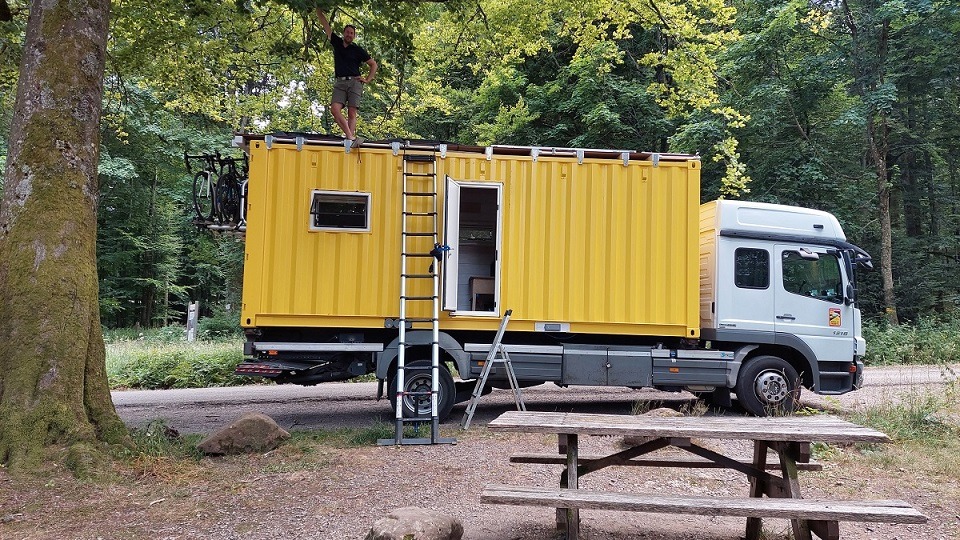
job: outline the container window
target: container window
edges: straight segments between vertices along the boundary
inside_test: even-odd
[[[370,194],[366,193],[325,191],[313,190],[312,195],[312,200],[310,208],[310,230],[369,231],[369,216]]]
[[[768,251],[762,249],[746,248],[738,248],[735,252],[735,284],[738,288],[757,289],[765,289],[769,287],[769,276],[770,268]]]
[[[784,251],[782,257],[783,287],[787,292],[816,299],[838,304],[843,303],[842,282],[838,257],[821,254],[818,259],[803,258],[800,253],[793,251]]]

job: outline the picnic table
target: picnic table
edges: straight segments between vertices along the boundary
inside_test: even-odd
[[[481,502],[491,504],[534,505],[556,507],[558,527],[566,530],[568,540],[579,539],[579,509],[599,509],[746,517],[746,540],[759,540],[763,517],[791,519],[795,540],[811,540],[811,532],[825,540],[839,539],[839,521],[866,521],[922,524],[928,519],[906,502],[895,500],[851,501],[801,498],[798,470],[820,470],[820,465],[810,462],[810,446],[813,441],[838,444],[891,442],[884,433],[831,416],[735,417],[673,417],[522,411],[508,411],[487,425],[491,431],[557,434],[559,452],[551,454],[520,454],[510,457],[514,463],[544,463],[564,465],[559,488],[495,485],[487,486],[481,495]],[[749,480],[749,497],[713,497],[655,494],[635,494],[579,489],[579,477],[612,466],[695,468],[725,468],[742,472]],[[581,456],[579,450],[580,436],[627,436],[637,444],[608,455]],[[751,460],[737,459],[699,444],[698,439],[744,440],[753,442],[753,455]],[[674,447],[692,454],[691,458],[662,457],[652,458],[648,454],[667,447]],[[767,462],[771,450],[779,459]]]

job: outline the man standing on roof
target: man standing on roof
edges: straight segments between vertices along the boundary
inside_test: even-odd
[[[364,84],[368,84],[374,79],[378,66],[375,60],[361,47],[354,42],[356,35],[356,27],[350,24],[344,27],[342,38],[333,32],[331,25],[323,10],[318,7],[316,12],[333,49],[335,73],[335,80],[331,102],[331,111],[337,123],[343,131],[347,139],[351,141],[351,146],[357,146],[363,142],[362,138],[356,136],[357,113]],[[361,77],[360,68],[362,63],[368,64],[368,73],[366,77]],[[349,110],[345,119],[342,110],[345,105]]]

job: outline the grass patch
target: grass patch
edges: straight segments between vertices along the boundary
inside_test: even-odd
[[[934,475],[960,479],[960,383],[954,378],[943,390],[917,391],[893,398],[851,414],[850,421],[873,428],[885,433],[893,439],[893,445],[862,445],[863,456],[884,467],[908,471],[920,470]]]
[[[872,427],[887,434],[896,442],[915,442],[931,445],[940,444],[945,438],[958,436],[957,427],[946,421],[950,413],[950,402],[945,394],[929,392],[915,392],[899,400],[885,402],[854,413],[851,420],[856,423]]]
[[[108,380],[111,388],[156,389],[214,387],[250,384],[251,378],[234,376],[234,369],[243,360],[242,341],[211,342],[199,341],[193,342],[117,341],[106,345],[106,364]]]
[[[885,323],[865,321],[863,325],[863,334],[867,344],[865,363],[869,365],[928,365],[960,363],[960,319],[942,320],[927,317],[914,323],[890,326]]]
[[[395,431],[393,425],[383,422],[378,422],[368,427],[327,429],[304,431],[291,431],[291,439],[286,443],[297,447],[306,452],[310,452],[314,448],[319,445],[340,448],[348,448],[375,445],[380,438],[393,438]]]

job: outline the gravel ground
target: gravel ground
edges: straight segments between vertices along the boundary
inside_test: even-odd
[[[146,457],[119,468],[117,479],[87,483],[56,471],[43,478],[14,480],[0,469],[0,539],[261,539],[304,538],[324,540],[362,539],[370,525],[390,510],[403,506],[419,506],[455,516],[464,523],[466,540],[555,540],[554,511],[546,508],[480,505],[477,497],[487,483],[556,486],[561,467],[507,463],[511,453],[552,451],[557,441],[549,436],[488,432],[484,426],[492,418],[510,408],[510,392],[496,392],[484,399],[470,432],[460,432],[452,422],[444,425],[442,431],[459,439],[457,445],[341,448],[334,445],[294,442],[267,454],[203,459],[199,463]],[[904,499],[932,518],[925,525],[841,524],[842,538],[858,540],[960,539],[960,472],[937,467],[937,457],[903,448],[896,453],[876,449],[830,448],[823,457],[824,471],[800,473],[806,497]],[[120,414],[133,427],[158,416],[182,432],[203,432],[226,424],[248,408],[270,414],[286,427],[370,426],[389,416],[389,406],[371,399],[375,385],[323,385],[308,389],[280,390],[280,397],[256,388],[190,393],[114,394]],[[735,540],[743,535],[744,519],[595,511],[581,512],[584,539]],[[679,494],[745,495],[749,486],[741,474],[724,470],[666,470],[611,468],[581,478],[583,488]],[[628,413],[638,399],[681,403],[690,396],[618,389],[559,389],[545,386],[528,389],[526,402],[531,409]],[[895,370],[867,373],[877,386],[837,398],[805,397],[810,406],[855,408],[885,400],[909,399],[921,391],[941,391],[938,372],[926,369],[909,372]],[[621,441],[611,437],[587,437],[582,442],[583,454],[613,450]],[[750,448],[741,443],[708,441],[723,452],[749,458]],[[764,520],[768,538],[787,538],[788,522]],[[456,421],[462,412],[462,405],[453,411]]]

